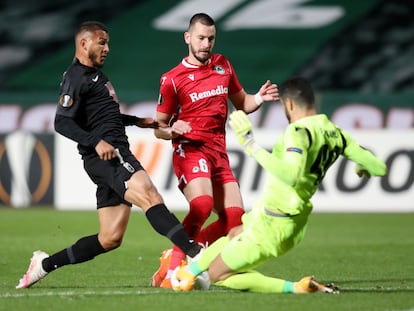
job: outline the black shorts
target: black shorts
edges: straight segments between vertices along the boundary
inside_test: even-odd
[[[126,183],[134,173],[140,170],[145,170],[129,149],[120,149],[120,152],[125,162],[129,163],[133,169],[129,168],[129,170],[122,165],[117,157],[109,161],[101,160],[96,153],[85,155],[83,157],[85,170],[91,179],[97,186],[96,196],[97,200],[97,208],[116,205],[123,203],[132,206],[132,204],[124,199],[124,195],[127,188]]]

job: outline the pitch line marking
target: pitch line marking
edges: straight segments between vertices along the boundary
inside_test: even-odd
[[[166,291],[144,291],[140,290],[130,291],[84,291],[80,292],[76,291],[68,291],[64,292],[60,291],[54,292],[55,291],[31,293],[24,289],[25,293],[5,293],[0,295],[0,299],[10,298],[33,297],[61,296],[92,296],[115,295],[148,295],[159,294],[163,293],[166,294],[171,293],[179,294],[182,292]],[[216,289],[211,292],[230,292],[227,290],[216,290]]]
[[[7,293],[0,295],[0,298],[12,298],[31,297],[54,296],[77,296],[110,295],[145,295],[158,294],[163,292],[161,291],[143,291],[137,290],[139,291],[85,291],[81,292],[73,291],[62,292],[62,291],[55,292],[53,291],[49,292],[27,293]]]

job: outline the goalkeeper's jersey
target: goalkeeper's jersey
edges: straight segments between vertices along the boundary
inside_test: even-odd
[[[372,175],[384,175],[386,170],[385,164],[371,153],[358,145],[354,139],[350,137],[348,133],[340,129],[328,119],[326,115],[320,114],[303,118],[288,125],[284,133],[277,141],[271,154],[264,149],[259,150],[254,156],[261,166],[265,168],[268,174],[267,184],[261,200],[266,209],[282,211],[287,214],[294,215],[300,213],[305,209],[312,209],[310,199],[320,185],[329,167],[342,155],[361,165]]]

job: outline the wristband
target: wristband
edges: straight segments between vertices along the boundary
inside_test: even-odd
[[[254,157],[257,152],[263,148],[255,141],[256,140],[252,138],[247,141],[246,142],[244,146],[245,149],[247,154],[250,156]]]
[[[254,97],[255,103],[259,106],[264,102],[262,96],[260,95],[260,91],[256,93]]]

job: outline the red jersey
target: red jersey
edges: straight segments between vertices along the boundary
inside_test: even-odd
[[[225,140],[225,124],[227,119],[228,109],[228,98],[229,94],[233,94],[238,92],[243,89],[231,64],[227,58],[220,54],[213,54],[210,59],[208,64],[202,66],[190,64],[185,57],[180,64],[161,76],[160,83],[160,94],[157,111],[171,115],[174,115],[176,119],[182,120],[190,123],[192,130],[188,133],[174,140],[173,143],[176,144],[185,140],[201,142],[214,148],[225,152],[226,145]]]

